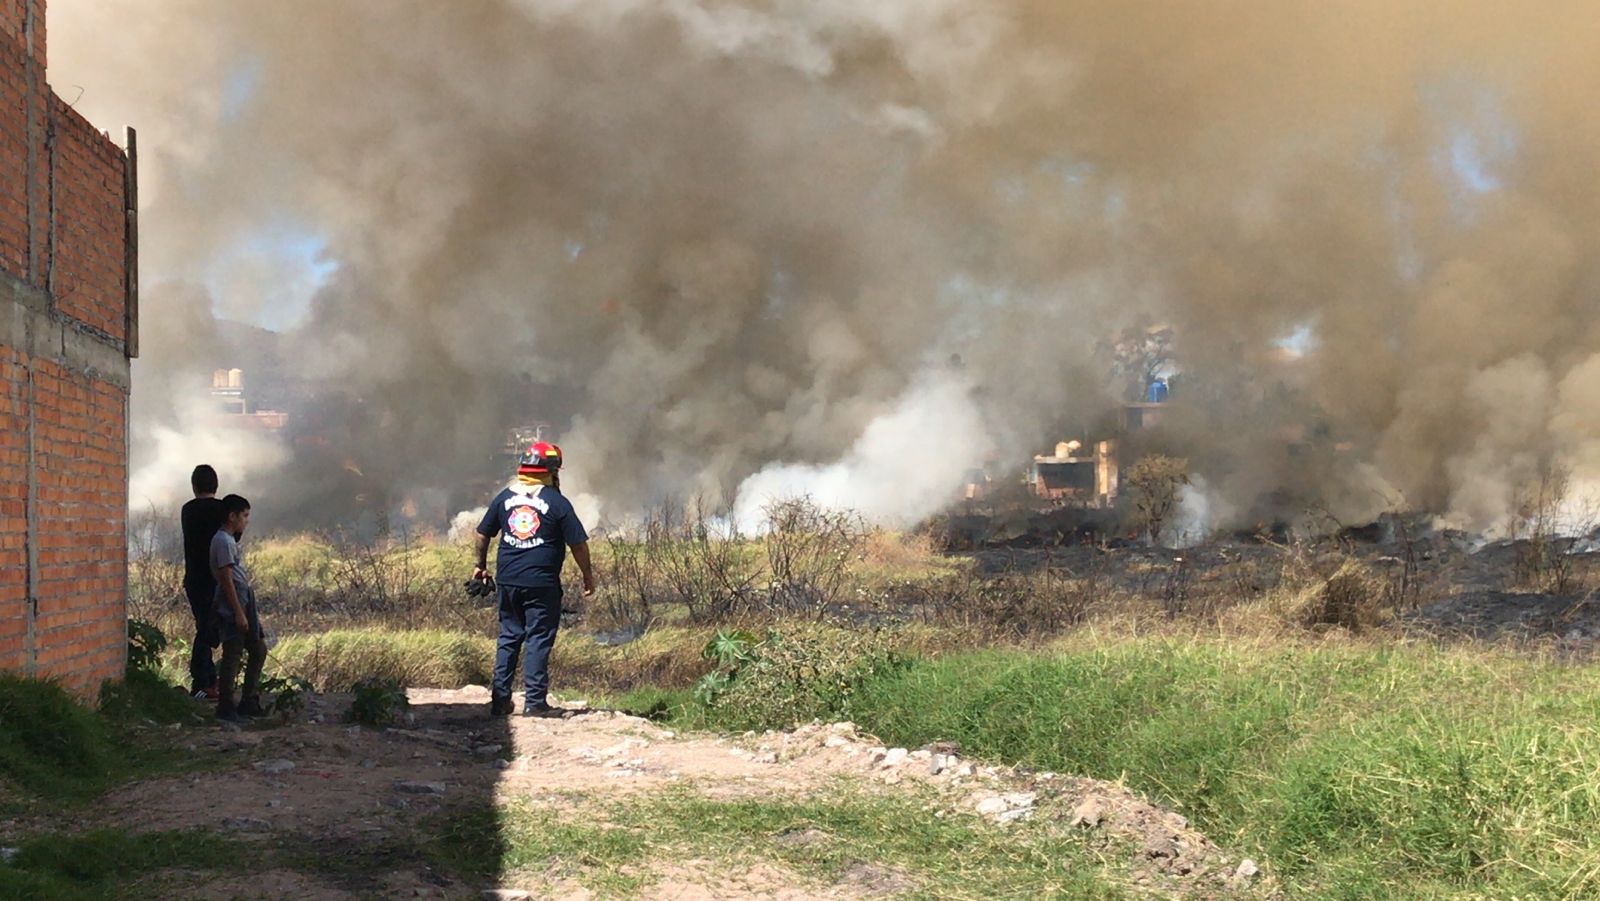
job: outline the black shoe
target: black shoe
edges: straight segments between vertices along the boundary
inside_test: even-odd
[[[566,718],[569,713],[566,709],[544,704],[535,705],[531,704],[525,704],[521,714],[523,717],[542,718]]]
[[[268,711],[261,706],[258,699],[254,698],[250,698],[243,701],[238,705],[237,712],[241,717],[256,718],[263,718],[270,715]]]
[[[490,709],[490,717],[508,716],[511,715],[514,709],[511,697],[494,697],[491,702]]]

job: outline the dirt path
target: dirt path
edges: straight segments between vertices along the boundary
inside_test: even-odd
[[[822,869],[790,866],[825,829],[761,827],[759,818],[786,803],[849,811],[845,804],[904,803],[907,817],[967,822],[997,848],[1028,829],[1031,842],[1062,840],[1102,861],[1108,896],[1260,897],[1272,892],[1251,863],[1226,856],[1175,814],[1152,806],[1112,784],[978,766],[943,746],[916,750],[879,748],[848,724],[815,725],[794,732],[726,738],[674,735],[643,718],[589,710],[568,719],[489,719],[486,689],[412,690],[406,723],[384,731],[341,724],[347,697],[316,697],[301,723],[240,731],[220,727],[196,733],[191,750],[222,765],[201,774],[142,782],[114,791],[96,805],[95,823],[139,831],[217,828],[274,862],[266,873],[166,870],[129,888],[140,897],[337,899],[381,897],[477,898],[498,889],[500,897],[588,897],[597,893],[656,898],[853,898],[941,892],[907,864],[875,857],[876,835],[851,833],[815,856]],[[488,869],[453,865],[455,855],[490,859]],[[724,813],[753,816],[747,834]],[[855,844],[860,859],[838,859]]]

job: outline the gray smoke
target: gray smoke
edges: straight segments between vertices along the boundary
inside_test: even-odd
[[[239,243],[265,224],[290,223],[323,236],[334,272],[284,351],[318,388],[341,396],[331,471],[276,465],[275,490],[331,499],[352,467],[364,486],[445,487],[493,450],[505,425],[533,416],[573,420],[566,442],[573,485],[619,512],[668,494],[739,504],[739,485],[865,484],[879,519],[914,517],[986,453],[1017,460],[1068,430],[1093,431],[1126,393],[1096,346],[1128,325],[1170,324],[1180,385],[1167,434],[1236,519],[1309,504],[1354,518],[1400,502],[1487,527],[1505,514],[1514,488],[1553,460],[1600,480],[1599,133],[1587,99],[1600,84],[1600,36],[1577,0],[1508,12],[1501,4],[1371,0],[1331,4],[1004,0],[545,0],[223,3],[186,0],[58,3],[52,9],[52,81],[96,121],[137,123],[145,152],[146,334],[170,330],[138,366],[140,435],[177,418],[148,386],[174,383],[209,326],[156,281],[227,283],[219,307],[240,316],[271,308],[305,274],[259,263]],[[950,429],[947,446],[869,439],[923,410],[911,433]],[[899,495],[875,487],[898,463],[922,474]],[[1304,357],[1287,365],[1280,343],[1305,335]]]

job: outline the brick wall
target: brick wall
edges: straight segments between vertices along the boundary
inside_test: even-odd
[[[124,665],[126,600],[127,420],[133,291],[130,246],[131,161],[121,149],[53,94],[44,80],[44,0],[0,0],[0,668],[57,678],[87,696],[105,679],[119,676]]]

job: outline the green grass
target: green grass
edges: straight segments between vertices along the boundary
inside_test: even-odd
[[[1269,860],[1294,891],[1317,897],[1463,897],[1590,898],[1600,891],[1600,669],[1487,652],[1409,647],[1284,646],[1145,640],[1053,654],[989,651],[918,662],[863,685],[846,714],[888,743],[913,747],[934,739],[958,741],[967,754],[1127,782],[1182,809],[1216,840]]]
[[[494,812],[477,807],[441,825],[433,859],[468,878],[510,877],[511,882],[571,878],[603,896],[632,895],[686,860],[705,861],[708,871],[737,874],[758,863],[774,863],[820,887],[846,880],[870,865],[869,873],[893,883],[896,896],[940,898],[1045,897],[1082,899],[1123,897],[1119,873],[1082,839],[1042,822],[1024,822],[1002,830],[961,812],[934,816],[933,796],[909,793],[869,794],[853,783],[842,782],[816,798],[713,799],[687,786],[598,807],[573,798],[565,809],[530,803],[511,805]]]
[[[4,808],[20,808],[40,804],[83,804],[110,788],[134,778],[168,772],[193,763],[172,749],[176,733],[152,725],[206,722],[205,710],[154,674],[134,670],[123,683],[108,683],[102,690],[99,710],[86,706],[56,682],[0,673],[0,785]]]
[[[99,700],[99,713],[115,721],[127,723],[145,721],[163,724],[189,724],[209,721],[212,710],[209,706],[198,704],[178,685],[168,681],[163,674],[141,669],[128,671],[122,682],[107,682],[102,688]]]
[[[216,870],[240,868],[242,861],[251,859],[252,853],[208,830],[132,833],[111,828],[81,833],[36,835],[17,844],[18,852],[10,864],[0,864],[0,898],[49,901],[149,896],[147,887],[133,892],[128,883],[145,875],[169,868]]]

